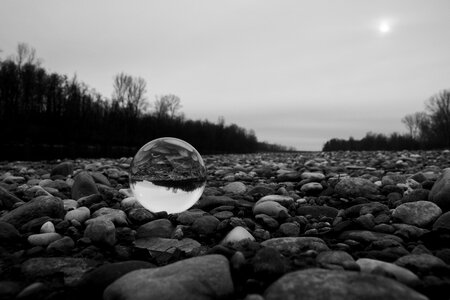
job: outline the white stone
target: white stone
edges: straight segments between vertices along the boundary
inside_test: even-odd
[[[221,244],[233,244],[247,239],[251,241],[254,241],[255,239],[246,229],[240,226],[237,226],[230,231],[221,242]]]
[[[34,234],[28,237],[28,241],[31,245],[38,246],[47,246],[51,243],[62,238],[61,234],[55,233],[42,233],[38,234]]]
[[[42,225],[40,229],[40,233],[53,233],[55,232],[55,228],[53,223],[50,221],[48,221]]]

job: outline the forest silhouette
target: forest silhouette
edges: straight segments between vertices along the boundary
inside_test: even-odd
[[[282,151],[293,150],[283,146],[258,141],[254,131],[245,129],[235,124],[226,125],[223,116],[215,123],[205,120],[187,120],[181,111],[180,99],[174,95],[164,95],[157,98],[151,110],[146,109],[149,104],[145,96],[146,84],[142,78],[133,77],[122,72],[114,76],[114,92],[111,100],[100,94],[78,79],[75,75],[71,78],[65,75],[47,71],[37,57],[35,49],[24,43],[19,43],[16,53],[0,61],[0,123],[1,139],[0,156],[2,160],[30,160],[64,158],[127,157],[132,156],[143,145],[153,139],[166,136],[176,137],[187,141],[203,154],[224,153],[248,153],[260,151]]]

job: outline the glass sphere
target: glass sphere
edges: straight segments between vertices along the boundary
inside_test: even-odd
[[[168,137],[154,139],[141,147],[132,160],[130,168],[130,187],[138,201],[147,209],[153,212],[165,211],[168,213],[178,213],[186,210],[195,204],[202,194],[206,184],[206,169],[202,158],[195,148],[187,142],[176,138]]]

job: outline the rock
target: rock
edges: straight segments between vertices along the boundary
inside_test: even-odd
[[[279,228],[279,232],[283,235],[281,236],[290,237],[295,237],[299,235],[300,233],[300,226],[292,222],[288,222],[281,224]]]
[[[323,186],[320,183],[316,182],[309,182],[311,183],[307,183],[301,186],[301,191],[307,194],[310,194],[319,193],[323,190]]]
[[[405,299],[414,300],[425,300],[428,298],[410,288],[396,281],[386,278],[357,272],[316,269],[307,269],[286,274],[276,281],[265,290],[264,297],[267,300],[276,300],[280,299],[287,300],[301,299],[316,300],[326,299],[341,300],[376,300],[380,299],[389,300]]]
[[[325,175],[323,173],[315,172],[304,172],[301,174],[301,178],[313,181],[319,182],[325,179]]]
[[[64,218],[64,219],[69,221],[74,220],[76,220],[82,224],[87,220],[88,220],[90,216],[90,212],[89,208],[83,206],[73,210],[67,212]]]
[[[11,224],[17,228],[26,223],[34,219],[45,216],[56,218],[62,218],[65,213],[63,203],[61,200],[52,196],[40,196],[20,206],[0,217],[0,221],[6,222]]]
[[[279,224],[277,220],[267,215],[263,214],[258,214],[254,217],[257,222],[264,225],[264,227],[271,229],[277,229],[279,226]]]
[[[335,191],[342,197],[365,197],[378,194],[378,187],[374,183],[369,180],[363,178],[357,177],[347,178],[343,179],[337,183],[335,187]]]
[[[152,212],[142,207],[136,207],[127,211],[127,215],[129,220],[134,224],[139,225],[150,222],[156,219],[156,215]]]
[[[92,242],[97,243],[101,245],[112,246],[116,243],[116,235],[114,223],[107,219],[96,218],[91,220],[91,221],[86,228],[83,236],[89,238]]]
[[[436,268],[446,267],[446,263],[439,258],[429,254],[409,254],[411,255],[406,255],[397,259],[394,263],[399,266],[406,268],[414,272],[428,272]]]
[[[78,205],[81,206],[91,207],[93,205],[99,203],[103,201],[103,196],[99,194],[90,194],[92,195],[84,196],[82,197],[77,200]]]
[[[319,252],[330,250],[326,244],[322,239],[314,237],[281,237],[279,238],[273,238],[265,241],[261,243],[262,246],[277,249],[281,254],[290,256],[304,252],[309,250],[313,250]]]
[[[156,266],[146,261],[140,261],[132,260],[128,261],[113,263],[109,263],[102,266],[84,274],[79,283],[77,287],[80,290],[84,290],[87,295],[92,299],[101,299],[103,292],[105,288],[116,280],[129,272],[141,269],[146,269],[153,268]]]
[[[10,209],[17,203],[23,202],[22,200],[17,197],[1,186],[0,187],[0,209]]]
[[[66,177],[73,174],[73,164],[70,162],[63,162],[59,164],[55,166],[54,166],[51,172],[51,177],[60,175],[58,176]]]
[[[16,297],[16,299],[29,299],[38,298],[38,299],[49,290],[49,287],[45,284],[41,282],[35,282],[25,287]]]
[[[220,220],[224,220],[229,219],[234,216],[233,212],[229,211],[219,211],[221,212],[217,212],[213,214],[213,216]]]
[[[246,240],[254,241],[255,239],[246,229],[240,226],[237,226],[232,229],[224,238],[221,242],[220,244],[226,245],[229,244],[233,244]]]
[[[405,203],[395,208],[393,212],[393,217],[399,219],[404,223],[421,227],[425,227],[433,222],[441,215],[442,211],[437,205],[432,202],[428,201],[418,201],[412,202]]]
[[[101,173],[99,172],[92,172],[92,174],[91,175],[95,182],[108,186],[111,186],[111,184],[107,177]]]
[[[0,283],[0,299],[17,299],[16,295],[20,293],[21,289],[22,283],[14,281],[5,280],[1,280]]]
[[[87,225],[97,219],[108,220],[114,223],[115,225],[120,226],[127,226],[128,224],[127,217],[125,213],[121,210],[107,207],[102,207],[94,212],[91,216],[91,219],[90,219],[85,222]]]
[[[244,183],[240,182],[232,182],[223,187],[223,189],[226,193],[239,194],[244,194],[247,189],[246,185]]]
[[[28,237],[28,241],[31,245],[38,246],[46,246],[53,242],[62,238],[61,234],[55,233],[42,233],[38,234],[34,234]]]
[[[157,220],[151,221],[145,224],[140,226],[137,230],[137,238],[154,237],[170,238],[174,229],[173,225],[172,224],[169,220],[165,219],[159,219]]]
[[[234,292],[233,283],[231,277],[228,260],[223,255],[205,255],[207,256],[196,257],[184,260],[159,268],[145,269],[133,271],[121,277],[117,280],[107,287],[103,295],[103,299],[107,300],[120,299],[147,300],[158,299],[180,299],[180,297],[187,300],[193,299],[206,300],[223,298],[224,299],[230,297]]]
[[[387,275],[405,284],[413,287],[417,285],[420,281],[419,277],[408,269],[399,266],[392,263],[385,262],[378,260],[366,258],[360,258],[355,262],[360,266],[361,272],[374,274],[377,275]]]
[[[319,218],[324,216],[329,217],[334,219],[337,215],[339,211],[335,208],[327,206],[305,205],[302,206],[300,206],[297,210],[297,214],[303,216],[310,215],[315,218]]]
[[[94,181],[92,177],[88,172],[84,171],[76,175],[72,188],[72,197],[75,201],[83,197],[92,195],[93,194],[99,194],[99,192],[97,186]]]
[[[194,206],[194,208],[198,208],[204,210],[209,210],[219,206],[227,205],[231,205],[233,206],[237,205],[237,201],[227,196],[204,196],[200,198],[200,199]]]
[[[257,202],[253,208],[253,214],[255,215],[259,214],[263,214],[276,218],[283,217],[287,217],[288,213],[287,209],[277,202],[271,201],[266,201],[262,202]]]
[[[154,237],[147,238],[137,239],[134,243],[135,247],[145,249],[156,255],[164,253],[174,253],[177,249],[188,254],[195,250],[201,246],[201,244],[194,240],[189,238],[185,238],[180,240]]]
[[[74,287],[77,284],[83,274],[92,268],[94,264],[92,261],[82,258],[58,257],[47,257],[49,258],[40,257],[38,258],[31,258],[27,260],[22,264],[21,269],[22,273],[27,277],[33,279],[37,279],[42,277],[55,276],[57,279],[62,273],[65,285]]]
[[[206,216],[202,216],[194,221],[191,227],[191,229],[195,232],[200,235],[204,235],[206,236],[215,233],[217,227],[220,222],[217,218],[214,217],[209,215],[204,215]]]
[[[271,201],[276,202],[280,204],[285,207],[289,207],[290,205],[294,204],[294,200],[292,197],[283,195],[266,195],[257,201],[255,205],[264,202]]]
[[[67,211],[72,210],[78,208],[78,202],[72,199],[67,199],[63,200],[64,209]]]
[[[55,228],[54,224],[50,221],[48,221],[46,222],[42,225],[40,229],[40,233],[53,233],[55,232]]]
[[[177,222],[183,225],[191,225],[196,219],[201,217],[207,214],[205,211],[198,209],[190,209],[179,214],[177,218]]]
[[[447,212],[443,214],[434,222],[432,229],[436,231],[445,231],[450,232],[450,212]]]
[[[252,259],[252,263],[253,271],[256,277],[269,282],[274,280],[284,274],[287,268],[284,263],[281,255],[277,249],[273,248],[260,248],[256,253]]]
[[[432,188],[429,195],[429,201],[430,201],[438,205],[442,210],[444,212],[450,211],[450,167],[443,170],[442,175],[437,179]]]
[[[75,246],[75,244],[72,238],[65,236],[66,237],[62,237],[62,238],[50,243],[47,248],[47,251],[50,253],[62,254],[66,254],[70,253]]]
[[[402,243],[402,239],[399,237],[394,235],[377,232],[362,230],[348,230],[350,231],[345,231],[340,234],[338,238],[342,240],[353,240],[361,242],[368,243],[383,239],[387,239]]]
[[[331,265],[335,265],[342,266],[347,265],[350,263],[355,263],[355,261],[351,255],[344,251],[323,251],[317,255],[316,260],[318,263],[324,266]]]
[[[20,238],[20,234],[16,228],[12,225],[8,223],[4,222],[0,222],[0,240],[2,243],[2,245],[6,244],[9,242],[14,242],[19,240]]]

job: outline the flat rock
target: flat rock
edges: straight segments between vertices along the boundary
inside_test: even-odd
[[[382,239],[390,239],[399,242],[403,242],[403,241],[400,237],[390,234],[383,233],[364,230],[348,230],[350,231],[346,231],[342,232],[339,236],[339,239],[344,240],[345,240],[349,239],[367,243],[373,242]]]
[[[233,283],[231,277],[228,260],[223,255],[207,255],[183,260],[160,268],[145,269],[133,271],[121,277],[117,280],[107,287],[103,295],[103,299],[108,300],[122,299],[123,300],[131,299],[136,300],[161,300],[172,299],[201,300],[224,299],[231,296],[234,292]]]
[[[52,232],[54,233],[43,233],[30,235],[28,238],[28,242],[32,245],[37,246],[47,246],[51,243],[62,238],[61,234],[56,233]]]
[[[410,202],[402,204],[395,208],[393,212],[392,216],[400,220],[404,223],[421,227],[425,227],[433,222],[442,214],[442,210],[438,206],[432,202],[428,201],[424,201],[420,200],[422,201]]]
[[[329,249],[325,242],[321,239],[316,237],[281,237],[279,238],[273,238],[265,241],[261,243],[262,246],[267,247],[273,248],[277,249],[280,253],[290,255],[294,255],[309,250],[313,250],[317,252],[327,251]]]
[[[144,238],[135,240],[134,244],[136,248],[141,248],[146,249],[151,252],[156,254],[165,253],[174,253],[177,249],[188,254],[194,250],[200,247],[201,245],[200,243],[192,239],[188,238],[180,239],[182,240],[164,238],[154,237]]]
[[[35,198],[0,217],[0,221],[6,222],[11,224],[17,228],[20,228],[20,226],[34,219],[45,216],[56,218],[63,218],[65,214],[63,202],[59,199],[52,196],[41,196],[36,198]]]
[[[339,300],[377,300],[381,299],[388,300],[406,299],[413,300],[425,300],[428,298],[410,288],[394,280],[378,276],[356,272],[318,269],[309,269],[289,273],[283,276],[268,287],[264,294],[265,300],[292,300],[297,299],[320,300],[328,299]]]

